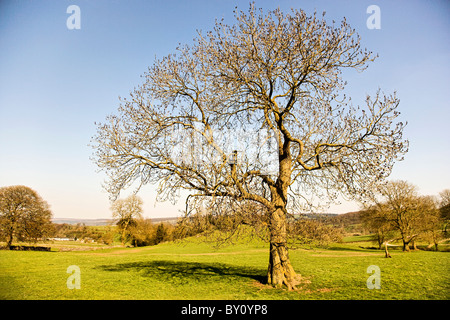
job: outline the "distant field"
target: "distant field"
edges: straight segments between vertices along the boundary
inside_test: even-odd
[[[262,283],[265,275],[268,261],[268,245],[256,241],[244,242],[217,250],[210,245],[193,238],[179,243],[164,243],[157,246],[136,248],[117,248],[86,251],[38,252],[0,250],[0,299],[222,299],[226,300],[239,299],[450,299],[450,278],[449,274],[450,252],[418,251],[407,253],[392,249],[392,259],[383,259],[383,252],[363,248],[373,244],[367,242],[355,242],[357,238],[351,242],[330,245],[326,248],[300,248],[289,253],[295,270],[303,276],[304,281],[296,292],[272,288]],[[381,289],[367,289],[366,282],[368,277],[367,268],[371,265],[378,265],[381,271]],[[69,276],[66,269],[73,264],[80,268],[81,289],[68,289],[66,284]]]

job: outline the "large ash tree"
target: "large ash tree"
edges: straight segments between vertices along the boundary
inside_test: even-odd
[[[322,17],[295,10],[287,15],[277,10],[266,13],[251,6],[248,12],[236,12],[234,26],[217,21],[214,30],[205,34],[199,33],[193,44],[178,47],[175,53],[156,61],[145,74],[143,84],[130,93],[130,97],[122,99],[117,115],[108,116],[105,122],[99,125],[92,144],[95,149],[94,161],[109,177],[106,187],[114,200],[123,189],[133,185],[158,184],[159,200],[175,200],[183,189],[189,192],[187,207],[207,207],[210,214],[238,216],[241,208],[247,218],[255,219],[267,226],[270,252],[267,282],[275,286],[284,286],[293,289],[298,278],[289,260],[287,244],[287,224],[289,216],[314,204],[311,199],[335,199],[339,194],[349,199],[359,199],[390,174],[393,165],[407,150],[407,141],[402,140],[403,123],[395,121],[399,100],[393,95],[384,95],[379,91],[360,106],[353,106],[343,93],[345,83],[340,75],[346,69],[364,70],[376,56],[360,46],[360,38],[344,19],[339,25],[328,25]]]

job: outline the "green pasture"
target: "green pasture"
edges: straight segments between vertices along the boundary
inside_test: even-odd
[[[195,238],[176,243],[165,243],[152,247],[42,252],[0,250],[0,299],[222,299],[226,300],[239,299],[450,299],[449,252],[416,251],[405,253],[398,250],[391,250],[392,259],[385,259],[384,252],[365,248],[374,245],[369,242],[346,242],[325,247],[301,247],[290,251],[291,261],[296,271],[301,274],[303,280],[297,291],[290,292],[284,289],[275,289],[263,283],[268,263],[268,245],[255,240],[246,241],[218,249]],[[366,269],[372,265],[378,266],[381,271],[381,289],[367,289],[366,282],[369,276]],[[70,275],[66,271],[71,264],[80,267],[81,289],[68,289],[67,280]]]

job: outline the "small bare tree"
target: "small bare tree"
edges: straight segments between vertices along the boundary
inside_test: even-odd
[[[389,255],[387,249],[388,242],[393,240],[395,237],[395,229],[388,220],[388,216],[384,206],[380,205],[373,205],[360,212],[363,224],[369,231],[374,234],[374,237],[377,243],[380,250],[382,249],[383,245],[385,245],[386,257]]]
[[[143,201],[137,196],[133,194],[125,199],[119,199],[113,202],[111,207],[113,218],[117,220],[117,224],[121,231],[122,232],[121,237],[122,245],[124,245],[127,235],[129,232],[131,227],[135,226],[136,220],[142,218],[142,214],[143,210],[142,207]]]
[[[449,224],[450,218],[450,189],[446,189],[439,193],[440,198],[439,209],[441,216],[442,221],[443,219],[443,229],[444,237],[447,237],[447,229]]]
[[[429,248],[434,245],[435,250],[438,251],[438,246],[441,241],[445,241],[445,235],[443,229],[444,224],[444,220],[439,209],[439,202],[437,197],[429,196],[422,196],[420,199],[420,205],[419,209],[423,217],[423,222],[422,220],[420,224],[421,232],[421,238],[429,242]]]
[[[360,47],[360,38],[344,19],[339,25],[328,25],[324,19],[297,9],[285,15],[279,9],[265,13],[251,5],[249,12],[236,12],[236,23],[230,26],[219,20],[213,31],[198,35],[193,44],[178,47],[177,52],[154,62],[144,77],[144,83],[122,101],[118,115],[109,116],[104,124],[98,124],[97,134],[93,139],[96,163],[110,178],[107,189],[114,199],[125,188],[137,182],[139,187],[149,183],[158,184],[159,200],[176,200],[180,189],[189,190],[188,207],[205,202],[219,214],[234,212],[236,206],[254,203],[259,209],[253,213],[269,228],[270,253],[267,282],[276,286],[295,287],[296,274],[289,260],[287,244],[287,218],[295,211],[311,209],[314,198],[335,200],[339,193],[353,199],[364,197],[376,183],[389,175],[393,165],[407,150],[407,142],[402,140],[403,123],[394,123],[399,102],[395,95],[383,95],[379,90],[373,98],[368,96],[363,107],[355,107],[342,92],[346,84],[340,76],[345,69],[364,70],[376,56]],[[222,204],[232,209],[218,209]]]

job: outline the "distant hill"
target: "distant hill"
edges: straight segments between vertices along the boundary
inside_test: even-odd
[[[339,224],[359,223],[359,212],[351,212],[344,214],[325,213],[307,214],[295,214],[295,219],[300,217],[310,219],[325,219],[334,223]],[[108,225],[114,223],[114,219],[88,219],[66,218],[53,218],[52,221],[57,224],[64,224],[64,223],[73,225],[76,224],[84,224],[87,226],[99,226]],[[161,217],[159,218],[149,218],[155,224],[164,222],[166,223],[175,224],[180,217]]]
[[[339,216],[339,214],[331,213],[304,213],[300,214],[294,214],[294,218],[299,218],[314,219],[312,220],[319,219],[317,220],[333,218],[334,217]]]
[[[87,226],[100,226],[112,224],[115,221],[112,219],[88,219],[66,218],[52,218],[53,223],[60,224],[69,224],[74,225],[79,224],[83,224]],[[175,224],[178,219],[178,217],[169,217],[165,218],[151,218],[152,223],[159,223],[163,222]]]
[[[361,222],[361,211],[357,211],[353,212],[350,212],[343,214],[338,215],[332,218],[330,221],[340,225],[347,226],[353,224],[360,224]]]
[[[73,225],[78,224],[84,224],[87,226],[99,226],[111,224],[114,221],[111,219],[86,219],[66,218],[52,218],[52,222],[58,224],[69,224]]]

